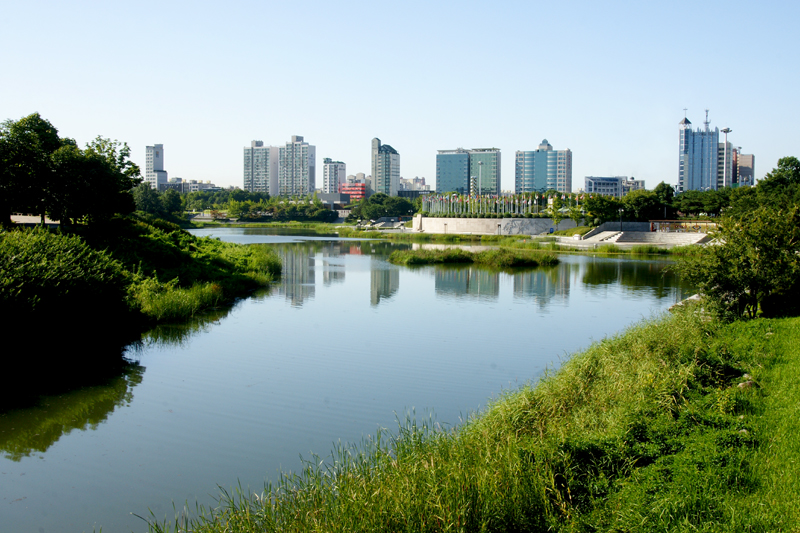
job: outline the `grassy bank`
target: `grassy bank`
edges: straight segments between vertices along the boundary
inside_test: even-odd
[[[476,252],[472,252],[457,248],[449,248],[442,250],[423,249],[417,250],[397,250],[392,252],[389,258],[390,263],[406,265],[449,264],[475,264],[488,267],[500,268],[548,266],[558,264],[558,260],[554,254],[536,251],[501,248]]]
[[[133,216],[114,220],[101,228],[76,228],[72,234],[38,229],[0,231],[0,306],[6,330],[17,342],[17,350],[7,352],[2,359],[7,371],[25,385],[17,390],[6,389],[0,396],[0,409],[10,399],[24,395],[35,396],[37,390],[45,391],[75,381],[93,366],[97,369],[122,362],[113,355],[120,353],[123,345],[136,339],[144,329],[160,322],[181,322],[213,307],[230,302],[268,284],[281,270],[280,258],[266,246],[244,246],[194,237],[173,224],[153,218]],[[37,354],[37,365],[30,366],[29,352]],[[74,355],[64,356],[65,347],[75,348]],[[60,379],[70,373],[70,379]]]
[[[396,432],[379,434],[360,446],[337,448],[325,463],[312,459],[302,473],[285,476],[260,494],[224,494],[217,509],[200,509],[202,517],[169,524],[151,524],[151,531],[567,531],[790,531],[800,527],[800,509],[796,504],[800,487],[800,443],[794,437],[800,429],[796,408],[800,401],[799,319],[758,320],[727,325],[701,319],[690,310],[635,326],[622,335],[601,341],[569,359],[560,370],[537,383],[510,391],[459,428],[445,431],[430,423],[407,421]]]

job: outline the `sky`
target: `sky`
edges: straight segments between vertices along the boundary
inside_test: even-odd
[[[757,179],[773,169],[782,156],[800,156],[795,126],[800,120],[800,31],[800,2],[688,1],[657,2],[609,1],[386,2],[342,1],[132,2],[5,0],[0,19],[0,120],[17,120],[36,111],[81,145],[100,135],[128,143],[132,160],[144,168],[145,146],[163,143],[168,176],[208,181],[223,186],[242,186],[243,150],[253,139],[279,147],[297,134],[316,147],[319,187],[324,157],[346,162],[348,174],[370,173],[370,147],[373,136],[399,151],[403,178],[423,177],[434,186],[436,150],[495,147],[502,151],[502,190],[514,190],[514,152],[535,149],[544,138],[557,150],[569,148],[573,154],[573,190],[584,187],[584,176],[627,176],[645,180],[647,188],[678,181],[678,122],[686,115],[695,127],[702,127],[707,108],[712,129],[730,127],[729,142],[754,156]]]

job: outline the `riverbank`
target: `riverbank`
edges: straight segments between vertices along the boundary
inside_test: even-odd
[[[199,239],[182,230],[175,224],[151,217],[132,215],[112,220],[102,228],[75,227],[71,233],[34,228],[0,232],[0,306],[7,331],[20,341],[21,352],[8,354],[3,358],[31,397],[42,391],[51,392],[53,381],[66,382],[60,378],[66,373],[82,375],[92,368],[105,371],[122,363],[110,354],[120,353],[124,345],[137,339],[141,332],[156,324],[184,321],[208,309],[227,304],[267,284],[281,273],[280,258],[266,246],[242,246],[209,238]],[[99,345],[88,352],[79,348],[88,334]],[[0,400],[0,407],[6,405],[9,396],[25,396],[8,388]],[[26,353],[37,353],[37,368],[32,369]],[[78,347],[72,355],[64,357],[65,347]]]
[[[597,343],[570,358],[560,370],[537,383],[507,393],[482,412],[454,430],[444,430],[429,421],[406,421],[396,432],[379,434],[358,447],[338,447],[324,464],[313,458],[299,475],[288,475],[261,494],[225,494],[216,510],[201,510],[203,518],[180,523],[180,529],[195,531],[493,531],[684,530],[694,528],[706,531],[793,530],[800,522],[796,503],[800,481],[800,444],[793,437],[800,429],[800,421],[792,414],[800,399],[796,384],[800,376],[800,319],[758,320],[728,324],[702,321],[690,310],[634,326],[621,335]],[[151,524],[151,531],[178,530],[178,524]]]
[[[473,252],[457,248],[449,248],[444,250],[434,249],[402,250],[393,251],[389,258],[389,262],[406,266],[436,264],[473,264],[493,268],[502,268],[552,266],[558,264],[558,258],[553,254],[546,252],[503,248]]]

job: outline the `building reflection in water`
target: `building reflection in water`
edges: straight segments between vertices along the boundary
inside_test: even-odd
[[[382,299],[391,297],[398,291],[400,276],[399,268],[386,262],[387,261],[374,257],[371,258],[370,279],[370,302],[372,306],[377,306]]]
[[[322,248],[323,266],[323,285],[328,286],[334,283],[343,283],[345,280],[345,266],[342,260],[343,253],[347,253],[347,248],[343,249],[341,243],[332,243]]]
[[[314,298],[315,288],[315,264],[314,251],[300,246],[281,247],[277,250],[282,260],[281,284],[279,290],[294,307],[301,307],[306,299]]]
[[[445,268],[435,269],[435,290],[437,294],[448,295],[479,297],[497,299],[499,295],[499,273],[473,267],[459,267]]]

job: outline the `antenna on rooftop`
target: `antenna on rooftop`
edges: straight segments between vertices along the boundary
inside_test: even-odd
[[[709,123],[708,116],[709,111],[710,110],[706,109],[705,112],[706,115],[704,123],[706,131],[708,131],[710,122]]]
[[[687,118],[687,113],[688,109],[687,108],[683,108],[685,117],[683,118]]]

